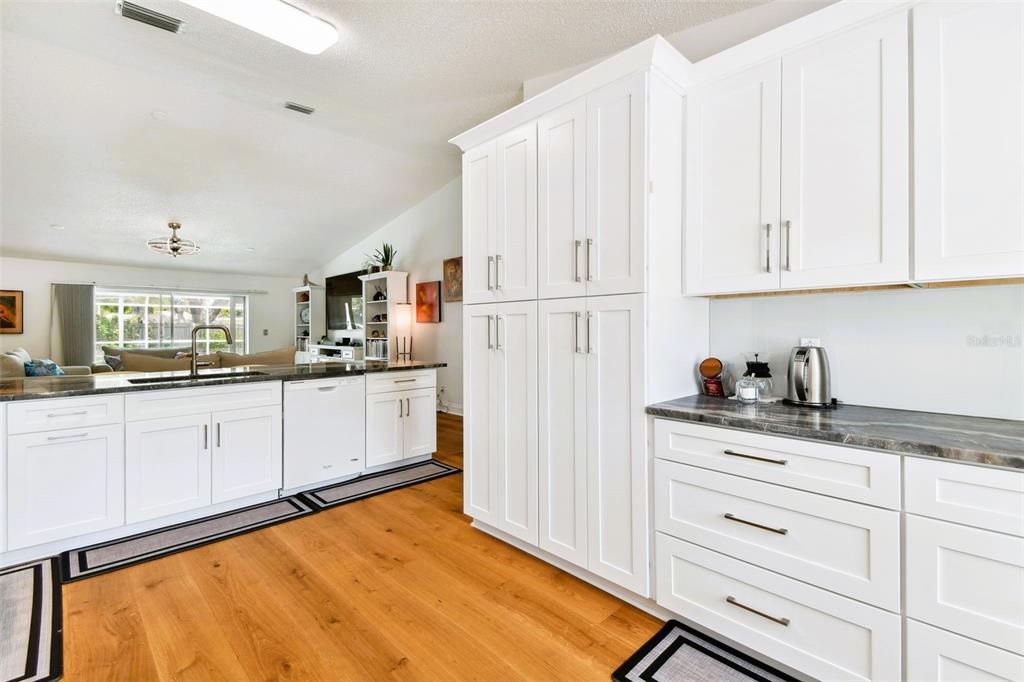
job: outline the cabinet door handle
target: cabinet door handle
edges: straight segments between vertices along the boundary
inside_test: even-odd
[[[492,338],[491,327],[492,320],[494,316],[488,315],[487,318],[487,349],[494,349]]]
[[[725,513],[724,516],[725,519],[757,528],[782,535],[788,535],[788,529],[784,528],[777,528],[760,524],[756,522],[737,517],[730,513]]]
[[[410,416],[411,414],[411,407],[410,400],[408,397],[405,399],[406,403],[406,416]]]
[[[221,447],[221,423],[218,422],[216,425],[216,447]]]
[[[499,324],[502,317],[501,315],[495,315],[495,349],[500,351],[504,349],[501,342],[501,334]]]
[[[47,437],[47,441],[54,441],[71,439],[87,437],[89,435],[86,431],[85,433],[81,433],[73,434],[58,436],[51,436]]]
[[[789,626],[791,621],[787,618],[781,618],[775,617],[756,609],[741,603],[734,597],[730,595],[725,599],[728,603],[784,626]]]
[[[766,273],[772,273],[771,260],[771,243],[772,223],[765,223],[766,237],[765,245],[766,267]]]
[[[593,238],[587,238],[586,259],[586,277],[587,281],[593,281],[592,267],[591,264],[591,253],[594,242]]]
[[[575,351],[577,353],[582,353],[582,348],[579,339],[579,323],[582,313],[577,310],[574,314],[574,327],[573,332]]]
[[[415,382],[418,380],[414,378],[410,379],[395,380],[392,382],[396,384],[400,383],[404,383]]]
[[[208,436],[208,425],[204,423],[203,428],[203,450],[207,450],[209,445]]]
[[[89,411],[85,410],[78,411],[61,413],[48,413],[47,418],[67,417],[87,415]]]
[[[591,321],[593,317],[593,313],[588,310],[586,314],[587,326],[587,353],[591,355],[594,351],[592,343],[592,336]]]
[[[500,266],[502,262],[502,255],[495,255],[495,290],[501,290]]]
[[[791,220],[786,220],[784,224],[786,229],[786,248],[785,246],[786,259],[785,270],[790,272],[792,271],[791,262],[791,244],[792,222]]]
[[[491,267],[494,262],[494,256],[487,256],[487,288],[489,291],[495,289],[492,285],[491,274]]]
[[[403,401],[400,397],[398,400],[399,410],[399,418],[403,418]]]
[[[573,267],[574,275],[574,282],[581,282],[582,279],[579,270],[579,251],[582,244],[581,240],[575,240],[574,245]]]
[[[723,450],[723,454],[757,461],[781,465],[787,465],[789,460],[781,459],[775,459],[753,455],[742,453],[729,449]]]

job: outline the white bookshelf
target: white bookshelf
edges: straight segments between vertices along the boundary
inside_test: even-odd
[[[326,308],[325,291],[323,287],[309,286],[292,288],[294,305],[293,320],[296,352],[295,363],[306,363],[310,361],[310,354],[311,344],[317,344],[326,332]]]
[[[394,330],[393,323],[396,318],[396,305],[408,303],[408,272],[386,271],[359,276],[363,283],[364,337],[364,359],[368,361],[373,360],[395,360],[399,349],[395,348]],[[378,291],[384,294],[383,300],[373,300]]]

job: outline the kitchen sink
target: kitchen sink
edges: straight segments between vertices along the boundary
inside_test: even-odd
[[[179,376],[142,377],[138,378],[128,379],[128,383],[135,384],[170,383],[193,382],[200,382],[208,380],[212,380],[262,375],[266,375],[266,372],[254,371],[244,371],[240,372],[227,372],[204,374],[194,377],[186,375]]]

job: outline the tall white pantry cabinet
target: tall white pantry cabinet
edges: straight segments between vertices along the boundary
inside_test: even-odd
[[[652,38],[453,139],[463,149],[465,460],[465,511],[482,530],[534,548],[539,555],[572,563],[590,575],[650,597],[649,457],[645,404],[697,391],[693,368],[707,353],[707,301],[683,298],[680,286],[683,221],[685,97],[680,85],[688,65],[661,37]]]

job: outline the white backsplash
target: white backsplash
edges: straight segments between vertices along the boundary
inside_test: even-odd
[[[731,375],[744,371],[744,353],[757,351],[771,365],[776,393],[784,394],[789,351],[804,337],[819,337],[829,356],[834,398],[853,404],[1024,420],[1024,285],[798,295],[714,300],[711,306],[710,353],[727,363]]]

